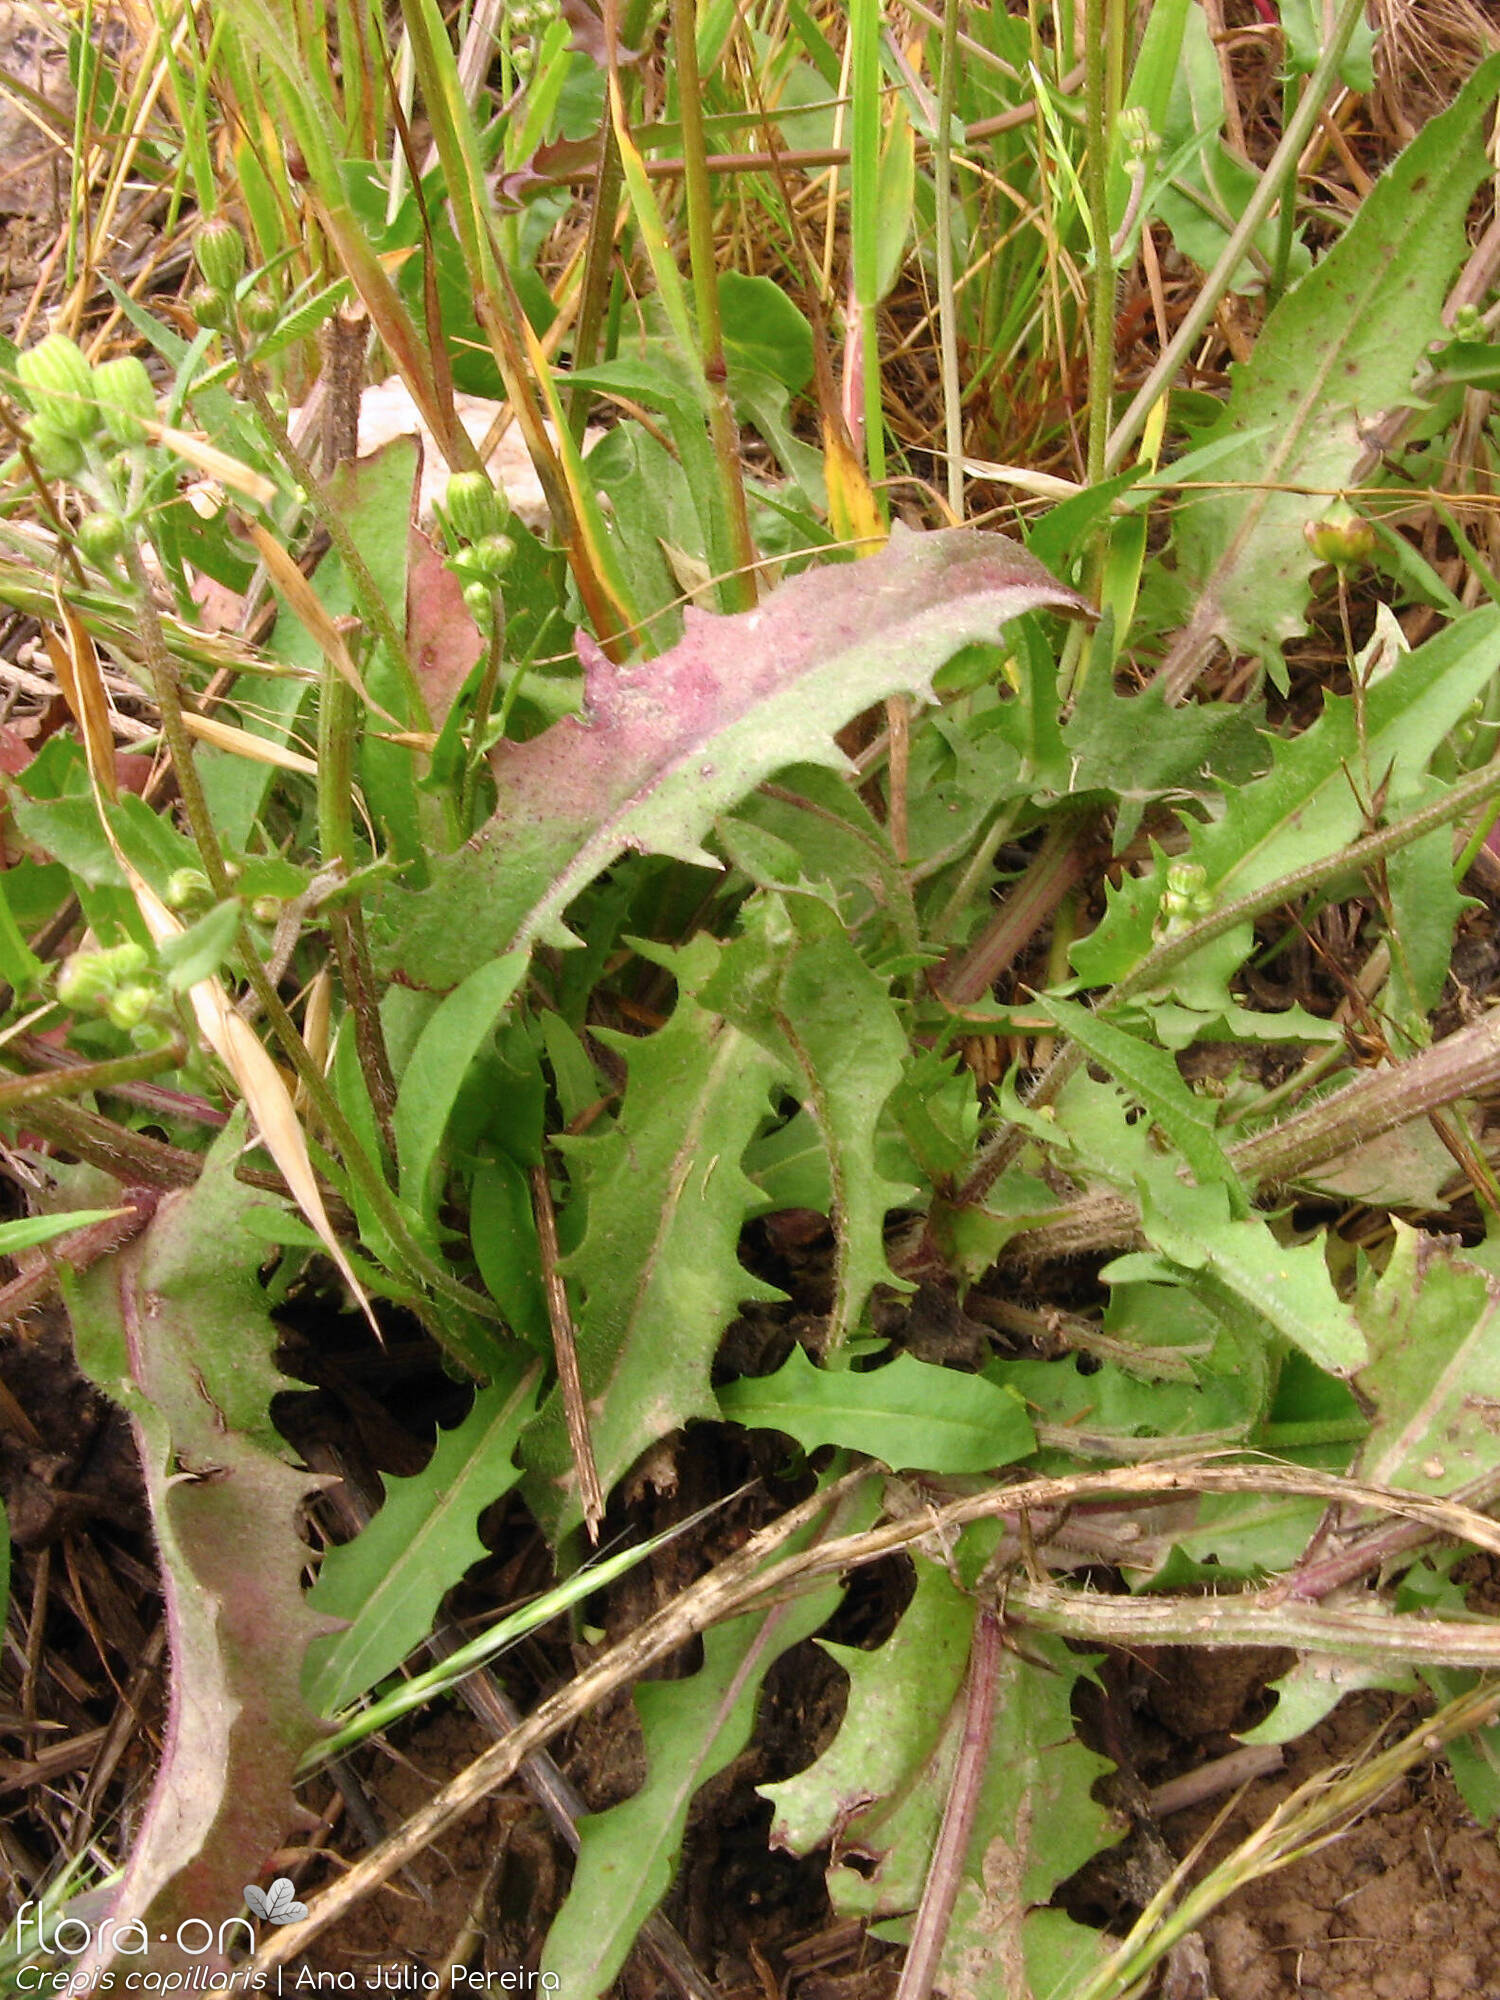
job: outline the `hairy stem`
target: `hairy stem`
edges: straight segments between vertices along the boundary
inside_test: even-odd
[[[959,375],[952,208],[952,132],[957,92],[957,53],[959,0],[943,0],[943,6],[937,124],[932,157],[934,184],[940,365],[944,418],[948,508],[955,524],[962,524],[965,510],[963,396]]]
[[[431,716],[401,634],[397,630],[392,614],[341,513],[306,457],[298,449],[267,396],[258,373],[236,333],[226,335],[239,368],[240,381],[274,447],[305,494],[309,507],[339,554],[357,600],[362,619],[383,646],[400,675],[412,728],[430,730]]]

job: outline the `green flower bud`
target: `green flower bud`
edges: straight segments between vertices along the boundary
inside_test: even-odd
[[[1367,562],[1375,547],[1375,530],[1341,498],[1330,505],[1319,519],[1304,523],[1304,537],[1318,560],[1332,564],[1341,571]]]
[[[110,989],[113,982],[103,974],[97,963],[99,953],[77,953],[64,962],[57,973],[56,984],[57,999],[64,1005],[74,1009],[95,1005]]]
[[[283,899],[272,894],[265,894],[255,898],[251,904],[251,914],[259,922],[266,924],[274,924],[279,920],[284,906]]]
[[[118,987],[109,999],[105,1011],[111,1024],[123,1030],[134,1030],[146,1019],[157,999],[156,988],[144,982],[133,982]]]
[[[214,216],[201,225],[194,238],[194,256],[206,285],[219,293],[230,294],[238,283],[246,268],[246,247],[241,231],[225,216]]]
[[[37,417],[58,433],[81,441],[91,436],[99,426],[93,372],[77,343],[65,334],[53,333],[16,358],[16,370]]]
[[[1201,864],[1177,858],[1169,864],[1167,872],[1167,895],[1179,899],[1183,907],[1200,907],[1208,885],[1208,870]]]
[[[221,330],[229,324],[232,307],[230,295],[207,284],[195,289],[187,299],[188,310],[200,326],[206,329]]]
[[[448,566],[464,586],[481,585],[490,589],[496,588],[514,557],[514,544],[510,538],[502,534],[492,534],[484,537],[480,542],[461,548],[449,559]]]
[[[1200,864],[1178,859],[1170,863],[1158,918],[1156,933],[1160,941],[1169,941],[1182,935],[1198,921],[1212,913],[1215,907],[1215,896],[1209,885],[1208,871]]]
[[[1451,338],[1456,341],[1476,341],[1484,339],[1484,328],[1483,317],[1477,303],[1462,304],[1455,315],[1451,331]]]
[[[193,904],[207,901],[211,893],[211,886],[205,873],[198,868],[184,867],[174,871],[168,879],[163,892],[163,900],[171,910],[181,910]]]
[[[124,550],[126,539],[125,525],[118,515],[107,511],[98,511],[85,516],[76,530],[76,543],[90,561],[102,568],[110,567]]]
[[[39,418],[32,418],[26,427],[35,457],[42,471],[52,478],[67,479],[74,477],[84,466],[84,454],[76,438],[57,430],[51,423]]]
[[[238,312],[242,325],[250,332],[261,334],[269,331],[276,326],[281,316],[280,304],[276,296],[267,286],[256,286],[238,301]]]
[[[487,536],[473,547],[471,553],[481,580],[496,584],[510,566],[515,554],[515,545],[509,536],[497,533]]]
[[[1160,150],[1160,139],[1151,126],[1148,114],[1141,106],[1126,108],[1119,113],[1118,129],[1124,142],[1128,158],[1133,162],[1150,159]]]
[[[508,509],[487,474],[481,471],[468,471],[455,474],[449,480],[442,505],[444,514],[454,533],[462,543],[475,544],[501,531],[508,516]]]
[[[105,429],[112,440],[123,447],[139,447],[147,442],[146,423],[157,419],[157,402],[150,378],[142,361],[136,355],[118,357],[102,364],[94,372],[95,390]]]
[[[495,596],[492,588],[481,582],[470,582],[464,586],[463,593],[464,602],[481,632],[487,635],[493,630],[495,618]]]
[[[65,1005],[75,1008],[100,1004],[124,982],[133,982],[149,961],[144,948],[133,940],[113,948],[76,952],[59,969],[56,985],[58,999]]]

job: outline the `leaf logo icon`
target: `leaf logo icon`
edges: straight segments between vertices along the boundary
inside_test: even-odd
[[[245,1902],[254,1915],[275,1925],[286,1925],[300,1921],[308,1915],[307,1906],[296,1899],[294,1884],[289,1877],[278,1877],[267,1892],[254,1885],[246,1885],[243,1892]]]

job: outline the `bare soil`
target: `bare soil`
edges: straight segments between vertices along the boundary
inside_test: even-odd
[[[9,1811],[0,1832],[16,1892],[26,1894],[83,1829],[138,1811],[159,1747],[165,1668],[150,1662],[161,1624],[128,1432],[74,1370],[64,1320],[52,1311],[0,1341],[0,1484],[17,1539],[10,1645],[0,1675],[0,1788]],[[1403,1782],[1335,1843],[1236,1895],[1205,1924],[1203,2000],[1445,2000],[1500,1991],[1500,1846],[1470,1815],[1438,1762]],[[883,2000],[895,1990],[900,1953],[832,1917],[817,1854],[803,1861],[768,1851],[769,1810],[755,1787],[805,1766],[829,1739],[843,1708],[843,1675],[811,1644],[787,1655],[770,1681],[753,1745],[696,1803],[682,1867],[665,1911],[707,1983],[722,1996],[785,1994],[789,2000]],[[440,1973],[456,1959],[491,1970],[532,1965],[571,1876],[569,1849],[521,1784],[505,1790],[308,1951],[308,1965],[365,1979],[378,1966]],[[1122,1753],[1139,1796],[1226,1753],[1270,1704],[1264,1688],[1286,1656],[1160,1652],[1109,1661],[1099,1711],[1079,1715],[1084,1734]],[[1414,1722],[1414,1705],[1385,1694],[1357,1693],[1287,1753],[1285,1767],[1226,1803],[1215,1798],[1146,1826],[1162,1859],[1153,1878],[1150,1841],[1137,1835],[1062,1892],[1073,1913],[1121,1929],[1172,1862],[1206,1842],[1196,1867],[1208,1868],[1305,1779]],[[309,1889],[396,1826],[492,1740],[482,1722],[454,1707],[420,1718],[308,1788],[309,1823],[290,1829],[278,1864]],[[397,1340],[383,1356],[324,1361],[343,1387],[302,1397],[297,1432],[314,1424],[367,1467],[414,1471],[457,1386]],[[629,1794],[641,1778],[635,1714],[625,1701],[592,1716],[555,1752],[584,1809],[598,1810]],[[546,1554],[522,1511],[508,1506],[485,1526],[494,1553],[453,1606],[460,1619],[488,1612],[541,1582]],[[501,1663],[508,1696],[527,1708],[581,1664],[583,1641],[554,1626]],[[691,1511],[716,1475],[726,1485],[755,1467],[719,1463],[743,1438],[701,1426],[680,1456],[678,1493],[637,1498],[647,1512]],[[864,1576],[840,1618],[839,1638],[875,1644],[899,1612],[904,1578],[898,1562]],[[641,1946],[616,1985],[622,2000],[655,2000],[680,1990]],[[631,1584],[655,1599],[719,1551],[673,1544],[674,1572]],[[620,1592],[587,1612],[611,1635],[651,1607]],[[294,1331],[288,1356],[307,1349]]]
[[[1204,1927],[1218,2000],[1456,2000],[1500,1992],[1500,1854],[1493,1831],[1475,1826],[1444,1767],[1436,1764],[1392,1789],[1351,1831],[1303,1861],[1236,1894]],[[1399,1724],[1410,1727],[1412,1710],[1397,1715],[1388,1696],[1355,1693],[1324,1724],[1290,1747],[1285,1771],[1251,1786],[1209,1843],[1210,1862],[1247,1834],[1300,1783]],[[1198,1808],[1171,1823],[1172,1845],[1182,1854],[1209,1829],[1214,1809]]]

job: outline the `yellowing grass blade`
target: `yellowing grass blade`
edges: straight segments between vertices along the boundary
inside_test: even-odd
[[[379,1336],[370,1302],[328,1218],[300,1122],[282,1075],[248,1023],[236,1012],[218,976],[213,975],[193,985],[188,994],[201,1034],[235,1079],[265,1145],[301,1209]],[[132,866],[117,841],[104,804],[114,798],[114,748],[96,653],[80,622],[57,595],[72,651],[49,639],[49,647],[71,709],[78,718],[103,829],[153,940],[158,944],[182,934],[185,927]]]
[[[875,494],[862,465],[851,449],[841,426],[825,422],[823,428],[826,479],[830,520],[839,541],[861,544],[861,555],[875,554],[886,542],[888,532],[881,517]]]
[[[152,441],[162,444],[221,484],[241,493],[260,504],[268,506],[277,496],[277,489],[274,483],[200,437],[148,419],[145,430]]]
[[[234,1008],[218,977],[213,975],[190,988],[189,997],[201,1032],[234,1078],[266,1146],[301,1209],[379,1336],[370,1302],[330,1223],[291,1095],[281,1074],[252,1028]],[[144,920],[157,943],[181,933],[183,927],[115,847]]]
[[[342,635],[296,563],[273,537],[255,522],[246,523],[247,532],[278,591],[339,675],[348,683],[365,707],[394,723],[399,720],[372,699],[348,651]]]
[[[214,717],[199,714],[191,710],[184,710],[183,723],[190,734],[213,746],[242,757],[316,778],[318,766],[314,759]]]
[[[93,642],[82,622],[63,599],[59,588],[54,582],[54,599],[69,642],[65,647],[50,630],[42,633],[60,687],[82,735],[88,764],[96,786],[112,802],[117,796],[113,731],[111,726],[108,702]]]

